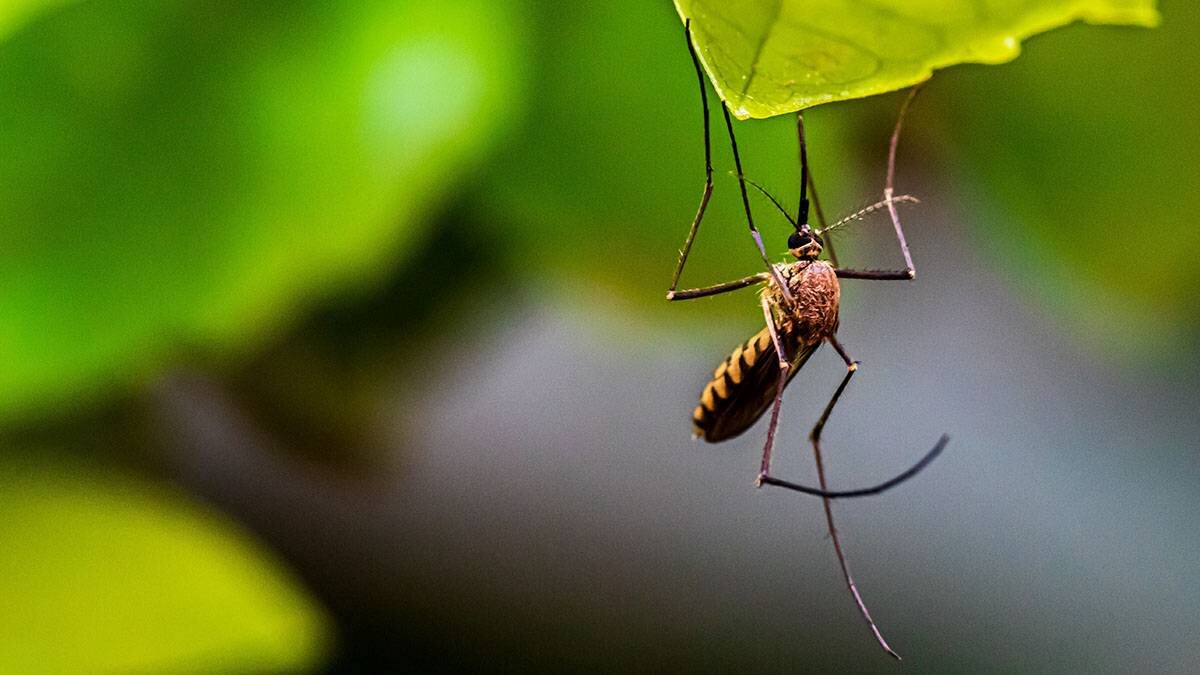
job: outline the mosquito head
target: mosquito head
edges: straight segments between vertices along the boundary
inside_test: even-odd
[[[789,236],[788,243],[789,252],[799,260],[816,260],[821,253],[823,245],[822,239],[806,224]]]

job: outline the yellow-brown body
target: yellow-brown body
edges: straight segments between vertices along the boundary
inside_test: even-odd
[[[779,360],[768,329],[764,328],[734,350],[716,369],[712,378],[705,387],[693,415],[696,436],[712,443],[737,436],[751,426],[770,407],[779,379]],[[789,264],[775,265],[790,290],[795,302],[789,306],[772,278],[765,280],[761,293],[769,301],[777,332],[790,365],[788,382],[818,346],[837,330],[840,288],[834,268],[825,261],[803,259]]]

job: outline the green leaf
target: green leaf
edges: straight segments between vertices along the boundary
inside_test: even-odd
[[[320,664],[329,649],[330,627],[326,617],[269,556],[224,520],[183,500],[179,494],[91,464],[11,456],[0,462],[0,619],[0,672],[254,672],[308,670]]]
[[[8,34],[17,30],[24,24],[32,19],[39,13],[74,0],[6,0],[0,4],[0,40],[4,39]]]
[[[519,21],[510,6],[478,0],[428,0],[404,3],[133,3],[93,2],[70,5],[26,26],[0,45],[0,364],[0,421],[135,383],[161,366],[180,345],[223,348],[252,346],[322,296],[367,283],[424,234],[429,212],[454,187],[452,178],[474,164],[511,118],[519,58]]]
[[[698,51],[717,91],[738,118],[766,118],[828,102],[864,97],[907,87],[928,79],[934,70],[962,63],[1003,64],[1019,55],[1021,41],[1027,37],[1079,20],[1095,24],[1126,24],[1153,27],[1159,22],[1154,0],[991,0],[967,3],[956,0],[733,0],[675,0],[682,18],[690,20]]]

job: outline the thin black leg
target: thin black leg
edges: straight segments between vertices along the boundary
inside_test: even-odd
[[[799,159],[801,167],[800,188],[801,199],[798,214],[801,223],[808,224],[808,210],[809,202],[806,198],[805,193],[806,188],[811,197],[811,201],[816,213],[820,229],[826,229],[827,223],[819,198],[812,172],[807,159],[807,151],[806,134],[802,111],[797,113],[797,128]],[[824,242],[823,247],[835,268],[839,266],[837,255],[830,235],[822,237]]]
[[[902,270],[869,270],[835,269],[836,277],[842,278],[874,280],[912,280],[915,276],[915,270],[910,269]]]
[[[809,191],[814,210],[821,230],[827,229],[827,222],[817,191],[812,173],[810,168],[808,180]],[[823,249],[827,252],[830,261],[835,268],[839,267],[838,259],[831,234],[827,233],[821,236],[824,242]]]
[[[905,471],[886,481],[871,487],[847,490],[824,490],[803,485],[784,480],[768,475],[760,475],[757,483],[780,487],[810,495],[832,499],[857,498],[878,495],[910,479],[922,471],[942,453],[949,441],[949,435],[943,435],[931,450],[915,464]]]
[[[746,185],[746,181],[743,171],[732,125],[732,120],[727,106],[722,105],[727,131],[729,136],[748,226],[764,263],[768,269],[787,304],[791,305],[794,301],[790,289],[770,260],[759,232],[753,223]]]
[[[688,289],[678,291],[672,290],[667,293],[666,298],[671,301],[686,300],[709,296],[741,289],[759,283],[766,281],[769,277],[768,273],[763,272],[748,277],[707,287]]]
[[[830,490],[822,482],[822,487],[818,489],[777,478],[769,474],[770,460],[775,423],[773,422],[769,430],[767,444],[764,448],[764,455],[756,485],[760,486],[766,484],[828,499],[867,497],[880,494],[906,481],[919,473],[941,454],[949,440],[948,435],[943,435],[931,450],[916,463],[891,479],[870,487],[847,490]],[[853,361],[835,336],[830,336],[829,341],[847,366],[847,374],[828,404],[813,430],[811,436],[818,452],[820,435],[833,409],[852,376],[858,367],[858,362]],[[782,390],[780,388],[773,411],[773,419],[777,414]]]
[[[677,287],[684,267],[713,191],[710,128],[709,113],[704,75],[697,55],[691,40],[690,27],[690,18],[685,23],[685,37],[698,79],[702,105],[705,154],[705,183],[700,203],[684,245],[680,252],[680,257],[672,279],[667,298],[671,299]]]
[[[881,647],[890,655],[900,661],[900,656],[888,645],[871,616],[858,590],[848,565],[833,518],[830,499],[824,497],[823,504],[828,529],[845,582],[862,616],[867,623]],[[839,398],[857,369],[857,362],[852,360],[834,336],[830,335],[829,340],[847,365],[847,372],[810,434],[821,489],[826,489],[827,485],[820,443],[821,432]]]
[[[888,211],[893,224],[905,263],[906,279],[915,279],[915,268],[898,215],[894,199],[895,192],[894,187],[895,163],[896,155],[903,122],[912,101],[923,85],[918,85],[912,89],[902,103],[889,144],[888,165],[884,196]]]
[[[905,263],[905,268],[901,270],[871,270],[837,269],[836,273],[839,278],[878,280],[913,280],[916,274],[915,268],[896,208],[896,204],[902,202],[916,202],[916,199],[908,195],[897,196],[894,189],[895,163],[899,140],[904,120],[911,102],[923,85],[916,85],[902,103],[890,140],[889,146],[887,175],[885,183],[884,199],[828,227],[823,225],[820,232],[824,237],[828,236],[827,231],[838,227],[849,221],[857,219],[882,207],[886,207],[895,231]],[[839,266],[834,262],[835,268]]]
[[[771,457],[781,407],[783,391],[787,384],[790,367],[790,362],[780,339],[771,305],[767,297],[762,297],[760,300],[767,328],[776,351],[779,367],[779,374],[766,438],[763,449],[759,475],[755,485],[760,488],[765,478],[769,476]]]

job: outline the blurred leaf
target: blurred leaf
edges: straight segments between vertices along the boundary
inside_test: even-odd
[[[155,370],[181,341],[233,348],[257,341],[318,296],[373,278],[426,229],[426,211],[452,187],[451,178],[473,162],[511,116],[517,75],[519,20],[507,6],[479,0],[401,3],[133,3],[91,2],[71,6],[28,25],[0,46],[0,363],[0,420],[122,383],[132,383]]]
[[[879,0],[869,3],[852,0],[675,0],[680,17],[690,18],[699,55],[720,95],[738,118],[762,118],[783,114],[827,102],[858,98],[903,88],[927,79],[933,70],[961,63],[1004,63],[1019,55],[1021,39],[1080,19],[1094,24],[1128,24],[1154,27],[1159,22],[1154,0],[992,0],[984,3],[937,0]]]
[[[274,562],[229,524],[183,500],[179,495],[98,466],[55,460],[6,457],[0,467],[0,590],[0,673],[59,672],[267,671],[309,669],[319,664],[328,649],[329,627],[321,612]]]
[[[75,0],[5,0],[0,6],[0,40],[4,39],[9,33],[18,29],[25,23],[42,11],[62,5]]]
[[[1071,29],[1037,41],[1020,61],[1002,71],[954,71],[933,91],[943,104],[932,103],[946,120],[943,152],[952,158],[969,224],[984,243],[982,249],[1017,287],[1048,309],[1047,319],[1072,331],[1074,341],[1103,352],[1103,358],[1129,362],[1149,356],[1174,371],[1181,351],[1195,351],[1200,325],[1200,230],[1186,213],[1200,174],[1200,129],[1194,122],[1195,90],[1179,84],[1193,79],[1200,66],[1200,53],[1194,46],[1195,27],[1200,23],[1200,7],[1191,2],[1173,5],[1161,30],[1150,32]]]

